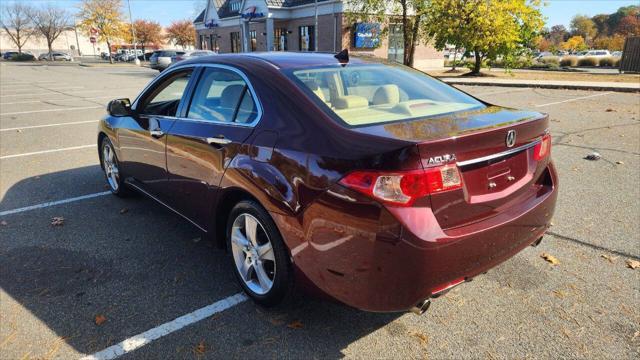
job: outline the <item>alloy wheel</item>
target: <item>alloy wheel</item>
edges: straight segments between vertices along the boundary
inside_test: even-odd
[[[106,142],[103,147],[103,165],[105,174],[107,179],[110,186],[113,191],[118,191],[119,187],[119,177],[120,175],[117,162],[117,159],[113,150],[110,143]]]
[[[246,213],[242,213],[236,217],[233,223],[231,231],[231,245],[235,266],[242,280],[248,289],[258,295],[264,295],[268,293],[273,286],[276,272],[276,263],[272,244],[262,224],[253,216]]]

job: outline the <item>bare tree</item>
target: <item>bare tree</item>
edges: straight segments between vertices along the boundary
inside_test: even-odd
[[[30,16],[37,34],[45,38],[49,53],[49,58],[52,59],[52,48],[53,42],[71,25],[71,16],[67,10],[49,4],[45,7],[33,9]]]
[[[16,46],[18,50],[18,53],[22,53],[22,48],[33,34],[32,22],[30,16],[31,8],[18,2],[15,2],[2,7],[2,16],[0,16],[0,23],[9,37]]]

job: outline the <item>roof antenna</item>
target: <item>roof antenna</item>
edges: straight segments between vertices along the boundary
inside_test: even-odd
[[[348,49],[345,48],[334,56],[343,66],[347,64],[349,61],[349,56]]]

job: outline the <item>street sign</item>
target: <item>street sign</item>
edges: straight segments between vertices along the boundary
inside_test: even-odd
[[[95,36],[91,36],[90,39],[89,39],[92,44],[95,44],[96,42],[96,38]]]
[[[97,35],[98,33],[98,29],[94,28],[91,28],[90,31],[91,35]]]

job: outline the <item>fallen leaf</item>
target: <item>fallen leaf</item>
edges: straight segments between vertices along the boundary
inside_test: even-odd
[[[616,161],[616,164],[620,165],[624,165],[624,162],[622,161]]]
[[[640,337],[640,331],[636,331],[633,336],[631,340],[633,340],[637,337]]]
[[[612,263],[614,263],[617,258],[618,258],[617,256],[613,257],[615,256],[605,255],[607,254],[601,254],[601,257],[607,260]]]
[[[553,292],[558,298],[562,299],[566,297],[566,295],[563,291],[559,290],[554,290]]]
[[[415,337],[419,339],[422,345],[422,346],[426,346],[428,342],[428,338],[424,333],[417,331],[414,330],[409,332],[410,335]]]
[[[17,130],[18,133],[22,133],[22,130],[20,129]]]
[[[0,226],[7,226],[8,224],[5,220],[1,220],[3,221],[0,221]]]
[[[303,328],[304,325],[298,320],[295,320],[287,325],[288,328],[295,329],[299,329]]]
[[[105,316],[100,314],[99,314],[95,316],[94,320],[95,324],[99,326],[103,324],[107,320]]]
[[[609,108],[605,110],[607,111],[605,112],[615,112],[617,111],[611,108]]]
[[[122,208],[119,213],[122,214],[124,214],[128,212],[129,210],[126,208]]]
[[[202,341],[194,348],[194,352],[198,354],[203,354],[206,352],[207,348],[206,343],[203,341]]]
[[[626,261],[627,267],[636,270],[634,269],[640,268],[640,261],[628,259]]]
[[[557,265],[560,263],[558,259],[555,257],[551,255],[546,253],[542,253],[540,256],[545,260],[551,264],[553,265]]]
[[[592,152],[591,154],[587,155],[584,159],[592,161],[596,161],[601,159],[601,155],[597,152]]]
[[[65,219],[62,217],[53,217],[51,220],[51,225],[54,226],[63,226],[64,224]]]

